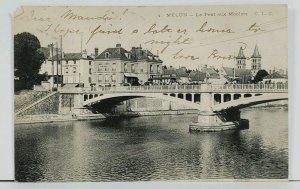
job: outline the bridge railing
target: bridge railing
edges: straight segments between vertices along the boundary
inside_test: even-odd
[[[188,91],[195,92],[201,92],[203,87],[200,86],[202,85],[154,85],[150,86],[124,86],[104,87],[98,87],[90,88],[92,87],[84,88],[78,88],[70,90],[71,89],[63,90],[63,89],[59,91],[63,92],[96,92],[109,93],[128,92],[162,92],[166,93],[179,92],[190,92]]]
[[[80,93],[85,92],[108,93],[131,92],[157,92],[162,93],[185,92],[245,92],[288,92],[288,84],[277,83],[279,84],[227,84],[223,85],[217,84],[213,84],[191,85],[163,85],[141,86],[126,86],[104,87],[98,87],[90,88],[92,87],[84,88],[64,89],[60,89],[60,92],[64,92],[68,93],[69,92]]]
[[[233,91],[237,91],[241,92],[245,91],[252,92],[287,92],[288,90],[288,84],[286,83],[275,83],[273,84],[232,84],[216,85],[212,85],[212,92],[218,92]]]

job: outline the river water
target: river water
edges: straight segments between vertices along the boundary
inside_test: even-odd
[[[21,181],[137,181],[160,180],[184,180],[217,179],[285,179],[288,175],[288,111],[283,109],[250,109],[242,111],[241,116],[250,120],[250,126],[248,130],[207,133],[188,133],[188,123],[197,119],[195,115],[149,116],[122,119],[51,123],[47,123],[28,125],[16,125],[15,130],[15,144],[16,180]]]

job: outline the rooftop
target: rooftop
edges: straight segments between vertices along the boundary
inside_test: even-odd
[[[261,56],[258,50],[258,47],[256,43],[255,48],[253,54],[251,57],[252,58],[261,58]]]
[[[189,75],[189,76],[192,82],[193,81],[204,81],[206,77],[206,73],[198,71],[192,71]]]
[[[88,59],[93,59],[89,56],[86,57],[88,58],[83,58],[82,55],[82,53],[63,53],[63,57],[62,59],[65,60],[73,60]],[[61,60],[61,55],[62,54],[58,54],[56,55],[52,56],[54,57],[49,58],[50,62],[51,60],[58,61],[56,60]]]
[[[281,79],[282,77],[282,79],[285,78],[285,77],[280,74],[281,73],[275,72],[271,74],[266,76],[266,77],[263,78],[266,79]]]
[[[249,75],[251,75],[251,70],[249,69],[236,69],[227,67],[223,67],[223,69],[225,73],[224,75],[226,75],[230,77],[234,77],[234,71],[235,73],[235,77],[239,77]]]
[[[116,47],[112,48],[108,48],[102,52],[99,56],[96,57],[96,59],[117,59],[135,61],[144,60],[148,62],[153,62],[162,63],[162,59],[161,61],[158,56],[153,54],[151,51],[142,49],[142,47],[131,47],[133,48],[129,51],[128,51],[122,47],[121,48],[121,44],[116,44]]]
[[[243,52],[243,48],[241,47],[240,46],[239,52],[236,58],[237,59],[246,59],[246,58]]]

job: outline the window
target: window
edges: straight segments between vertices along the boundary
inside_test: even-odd
[[[101,62],[98,66],[98,71],[101,72],[102,70],[102,66]]]
[[[126,63],[124,63],[124,72],[127,72],[128,68]]]
[[[77,72],[77,68],[75,67],[73,67],[73,73],[76,73]]]
[[[74,64],[76,64],[76,60],[73,60]]]
[[[143,69],[141,67],[140,72],[143,73]]]
[[[66,60],[66,64],[68,64],[68,60]]]
[[[109,71],[109,63],[106,63],[105,66],[105,71]]]
[[[65,73],[68,74],[69,72],[69,70],[67,66],[65,69]]]
[[[99,76],[98,74],[98,82],[101,83],[103,78],[104,77],[100,74]]]
[[[90,76],[88,79],[89,83],[92,83],[92,78]]]
[[[116,80],[116,75],[114,73],[112,76],[112,82],[114,82],[115,84]]]
[[[153,65],[150,65],[150,72],[153,72]]]
[[[160,68],[158,64],[157,67],[157,73],[160,73]]]
[[[105,82],[109,82],[110,81],[110,77],[107,73],[105,76]]]
[[[105,52],[105,59],[109,58],[109,53],[107,52]]]
[[[113,63],[112,66],[112,71],[116,71],[116,63]]]
[[[131,64],[131,72],[135,72],[135,68],[134,64]]]
[[[92,61],[89,61],[89,65],[91,66],[92,65]]]
[[[92,70],[93,69],[89,68],[89,74],[92,74]]]

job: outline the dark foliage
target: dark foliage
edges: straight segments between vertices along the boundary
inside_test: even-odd
[[[267,71],[265,70],[259,70],[255,76],[254,79],[254,83],[257,83],[263,80],[263,78],[267,76],[268,75],[269,75]]]
[[[37,37],[27,32],[23,32],[14,36],[14,64],[15,76],[20,79],[18,81],[18,86],[15,87],[15,91],[25,89],[32,89],[34,84],[40,84],[41,81],[45,79],[45,75],[40,75],[39,72],[41,65],[45,59],[44,54],[39,50],[41,46],[39,41]]]

